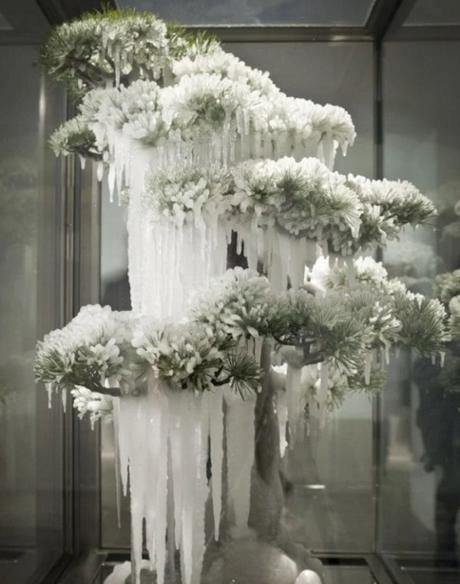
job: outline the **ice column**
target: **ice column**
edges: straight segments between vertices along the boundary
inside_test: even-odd
[[[254,411],[255,407],[255,397],[243,400],[239,395],[235,395],[229,387],[225,389],[226,417],[227,470],[229,505],[233,512],[234,526],[234,535],[237,537],[247,532],[250,506],[251,474],[254,461],[255,427]]]

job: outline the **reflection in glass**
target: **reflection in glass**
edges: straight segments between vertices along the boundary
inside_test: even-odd
[[[441,368],[410,353],[403,353],[393,362],[392,373],[382,399],[382,415],[383,425],[380,512],[380,545],[384,552],[420,558],[412,566],[414,582],[454,582],[458,576],[460,512],[460,371],[458,367],[459,349],[455,345],[447,352],[445,368]],[[413,232],[408,230],[400,243],[392,244],[383,254],[392,274],[403,278],[409,288],[416,292],[431,293],[436,274],[448,272],[460,267],[460,181],[458,161],[460,154],[460,111],[458,97],[460,87],[454,68],[460,49],[460,43],[388,42],[385,47],[384,74],[384,94],[385,112],[384,125],[385,163],[384,174],[390,178],[406,176],[428,194],[438,207],[439,213],[434,225]],[[433,574],[433,568],[445,571]]]
[[[34,382],[32,364],[36,340],[62,320],[59,232],[61,205],[56,189],[55,162],[45,145],[49,129],[61,121],[63,113],[63,95],[53,87],[47,86],[36,65],[37,49],[33,46],[2,46],[0,64],[2,87],[0,95],[1,120],[0,125],[0,298],[0,581],[4,584],[20,584],[41,579],[61,556],[64,544],[62,498],[62,415],[59,409],[48,410],[46,394],[42,387],[38,392]]]
[[[130,6],[140,9],[152,11],[162,18],[168,20],[177,21],[183,24],[202,25],[298,25],[321,26],[364,26],[375,0],[234,0],[223,2],[219,0],[170,0],[166,2],[159,0],[120,0],[119,5],[123,7]]]

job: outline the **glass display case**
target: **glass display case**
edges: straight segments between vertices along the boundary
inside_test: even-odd
[[[45,390],[33,382],[32,363],[35,342],[50,330],[67,322],[82,305],[99,302],[116,310],[130,310],[126,208],[110,202],[107,180],[98,183],[96,164],[80,168],[79,160],[55,160],[47,145],[50,132],[72,112],[73,102],[43,75],[38,65],[38,46],[51,25],[98,6],[98,2],[36,2],[24,0],[0,7],[0,68],[2,72],[0,134],[0,271],[3,291],[0,296],[0,337],[3,348],[0,364],[0,579],[4,584],[74,583],[102,583],[114,566],[130,558],[129,497],[121,497],[116,482],[116,450],[113,425],[80,423],[69,407],[63,412],[56,398],[50,410]],[[121,0],[117,7],[144,9],[193,28],[212,29],[227,49],[252,67],[267,71],[281,90],[291,96],[344,106],[354,120],[358,138],[346,157],[337,156],[336,171],[373,177],[410,180],[435,203],[438,213],[433,223],[414,230],[408,227],[398,240],[374,251],[392,276],[400,278],[411,291],[431,296],[436,276],[460,268],[460,98],[460,84],[456,70],[460,48],[460,31],[456,3],[415,1],[292,2],[260,1],[208,2]],[[323,428],[314,427],[298,443],[284,463],[286,509],[283,518],[288,530],[324,563],[324,584],[448,584],[459,581],[460,526],[460,382],[439,366],[408,349],[392,355],[385,390],[373,397],[358,392],[347,397],[341,408],[331,412]],[[455,361],[458,350],[453,346],[450,357]]]

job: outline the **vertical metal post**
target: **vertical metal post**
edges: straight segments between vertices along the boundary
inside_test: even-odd
[[[88,164],[86,169],[74,168],[75,180],[73,247],[74,256],[73,269],[73,282],[74,312],[87,303],[99,303],[100,277],[100,186],[96,178],[96,170],[93,164]],[[87,419],[74,423],[73,439],[74,443],[74,489],[75,555],[99,548],[101,519],[100,502],[100,433],[98,425],[93,431]]]

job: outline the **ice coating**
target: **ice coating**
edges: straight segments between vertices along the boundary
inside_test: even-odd
[[[228,387],[225,393],[226,413],[227,474],[229,506],[233,514],[234,536],[243,536],[247,531],[250,506],[251,474],[254,461],[255,427],[254,411],[255,405],[255,399],[251,398],[244,400],[234,394]]]

